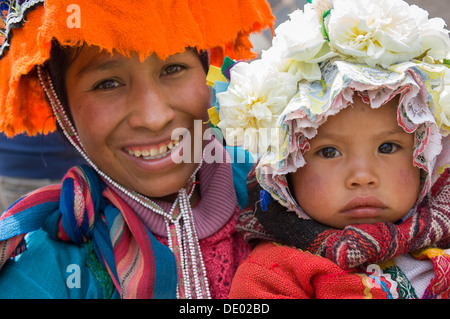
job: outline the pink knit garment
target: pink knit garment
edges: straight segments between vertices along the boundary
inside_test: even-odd
[[[240,210],[236,208],[235,214],[224,227],[214,234],[209,237],[199,241],[205,265],[210,287],[211,299],[224,299],[228,298],[232,280],[239,264],[249,255],[251,248],[236,231],[236,223]],[[168,245],[167,238],[157,237],[156,238],[165,245]]]

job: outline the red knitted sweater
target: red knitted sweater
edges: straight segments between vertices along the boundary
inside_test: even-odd
[[[282,246],[269,242],[265,242],[257,246],[252,252],[249,257],[238,269],[231,288],[230,298],[251,299],[347,299],[366,298],[387,299],[387,294],[384,290],[391,288],[392,281],[386,280],[384,289],[374,283],[367,274],[350,271],[345,271],[328,259],[293,248]]]

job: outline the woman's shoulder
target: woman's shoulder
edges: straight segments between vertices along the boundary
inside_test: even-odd
[[[0,271],[0,298],[36,298],[43,299],[54,298],[58,299],[75,298],[111,298],[114,294],[114,288],[110,279],[105,270],[96,257],[91,242],[79,245],[52,239],[46,232],[41,229],[28,234],[26,238],[27,249],[20,255],[8,261]]]

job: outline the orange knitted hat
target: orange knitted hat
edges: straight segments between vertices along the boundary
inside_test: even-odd
[[[52,118],[52,111],[46,100],[36,74],[35,66],[42,64],[49,59],[52,39],[56,39],[63,45],[77,46],[83,44],[94,45],[109,52],[116,51],[125,55],[135,52],[143,59],[155,53],[162,59],[176,53],[183,52],[186,47],[194,47],[200,50],[209,50],[212,64],[219,65],[226,55],[234,59],[250,59],[256,55],[251,51],[252,46],[248,36],[253,32],[259,32],[268,27],[272,28],[275,19],[266,0],[161,0],[157,1],[109,0],[29,0],[27,1],[13,1],[9,13],[3,12],[5,23],[0,24],[0,122],[0,130],[11,136],[24,132],[33,135],[39,132],[45,134],[54,130],[57,126]]]

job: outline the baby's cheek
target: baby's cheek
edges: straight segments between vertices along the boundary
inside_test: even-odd
[[[322,176],[319,174],[312,174],[306,178],[307,183],[306,186],[308,189],[310,193],[315,194],[319,196],[323,194],[324,192],[324,185]]]
[[[306,171],[302,176],[301,183],[301,187],[298,189],[296,189],[297,199],[301,199],[302,203],[298,203],[302,206],[308,207],[312,205],[319,205],[327,196],[327,186],[330,184],[325,182],[325,178],[321,174],[313,173]]]
[[[420,190],[420,169],[415,167],[414,168],[408,169],[400,169],[398,172],[397,177],[398,185],[400,189],[405,190],[405,188],[408,188],[408,192],[409,191],[414,194],[418,194]]]
[[[417,181],[421,180],[419,179],[420,175],[420,172],[418,168],[413,168],[409,169],[400,169],[398,170],[397,179],[400,183],[404,183]]]

